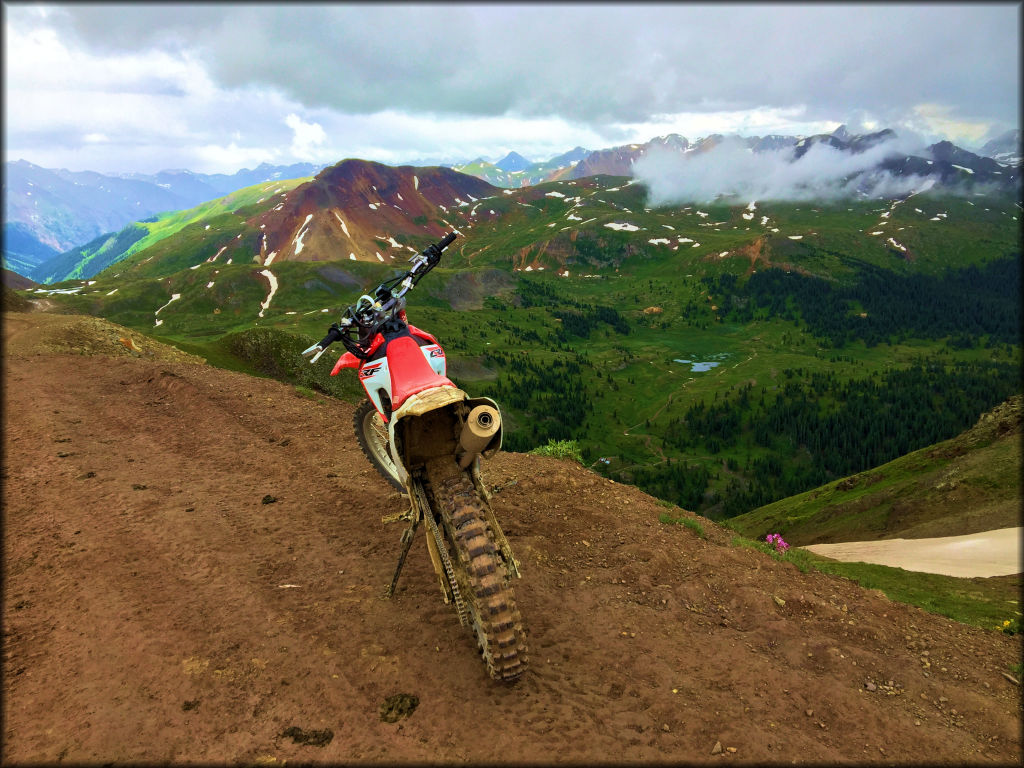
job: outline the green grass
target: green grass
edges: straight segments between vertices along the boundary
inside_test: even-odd
[[[555,458],[571,460],[582,464],[583,460],[578,443],[574,440],[549,440],[546,445],[539,446],[528,452],[533,455],[546,456]]]
[[[737,535],[732,540],[733,546],[749,547],[764,552],[776,560],[792,563],[803,572],[816,571],[845,578],[867,589],[880,590],[891,600],[912,605],[959,622],[995,631],[999,630],[1008,617],[1014,617],[1018,627],[1021,615],[1019,601],[1021,582],[1020,576],[995,578],[963,578],[909,571],[899,568],[863,563],[845,563],[820,556],[792,546],[785,554],[778,553],[774,547],[763,541],[758,541]]]
[[[696,518],[692,516],[682,515],[678,517],[673,517],[666,513],[659,514],[659,521],[665,524],[676,524],[685,526],[694,532],[699,538],[706,539],[706,534],[702,525]]]

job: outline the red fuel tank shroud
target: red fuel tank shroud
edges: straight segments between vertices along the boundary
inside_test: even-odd
[[[447,377],[439,376],[430,365],[416,340],[407,336],[392,339],[388,344],[386,352],[391,379],[391,391],[392,409],[397,410],[409,396],[439,386],[456,386]]]

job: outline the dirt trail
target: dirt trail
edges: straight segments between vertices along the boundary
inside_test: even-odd
[[[839,578],[800,573],[794,566],[731,544],[732,534],[705,520],[706,540],[687,527],[659,524],[656,500],[567,462],[505,453],[485,465],[497,513],[520,559],[525,577],[515,585],[528,635],[531,667],[521,681],[511,687],[489,681],[471,638],[441,599],[420,531],[393,600],[379,598],[393,569],[401,529],[379,521],[403,503],[363,460],[350,434],[351,404],[302,397],[292,387],[188,362],[139,358],[113,348],[112,356],[21,354],[15,334],[5,335],[3,497],[4,521],[4,762],[457,762],[651,761],[1012,763],[1021,760],[1020,689],[1003,675],[1021,654],[1020,638],[965,626],[887,600]],[[397,706],[395,723],[382,720],[381,705],[397,694],[409,694]]]
[[[875,563],[907,570],[969,578],[1013,575],[1021,572],[1021,536],[1024,528],[1014,527],[957,536],[906,539],[902,538],[813,545],[804,546],[809,551],[842,561]]]

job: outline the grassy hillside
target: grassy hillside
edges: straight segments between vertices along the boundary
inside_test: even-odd
[[[891,538],[922,538],[959,535],[1020,525],[1021,483],[1021,395],[1016,396],[984,415],[972,428],[949,440],[914,451],[891,462],[732,518],[728,525],[749,538],[762,539],[770,532],[781,533],[789,543],[796,545]]]
[[[206,236],[220,231],[245,229],[243,210],[274,196],[289,191],[310,178],[298,178],[289,180],[265,182],[241,189],[222,198],[206,202],[186,210],[161,213],[149,219],[131,224],[118,232],[105,234],[85,245],[67,252],[47,263],[48,274],[43,282],[52,283],[93,277],[109,267],[115,266],[118,272],[135,267],[138,275],[168,274],[193,264],[186,255],[194,249],[189,241],[213,240]],[[137,268],[156,259],[160,267]],[[145,259],[130,259],[133,255],[146,250]],[[169,239],[162,249],[155,247]],[[218,248],[213,248],[207,256],[213,255]],[[246,260],[250,260],[251,246]]]
[[[644,188],[623,178],[593,177],[514,190],[457,205],[466,223],[442,264],[410,295],[409,318],[444,342],[455,379],[471,392],[495,397],[507,415],[506,446],[524,451],[552,440],[575,440],[588,466],[715,519],[728,518],[866,470],[960,433],[983,413],[1020,390],[1019,207],[1004,197],[955,198],[930,192],[899,201],[869,200],[824,204],[721,200],[715,204],[648,208]],[[149,244],[140,239],[129,259],[88,280],[50,286],[76,293],[51,296],[73,311],[101,315],[217,359],[228,335],[272,328],[280,355],[320,338],[345,305],[402,266],[349,261],[273,262],[276,291],[252,256],[255,249],[239,204],[267,205],[262,186],[203,212],[196,210],[152,222]],[[240,245],[237,260],[226,251],[210,263],[224,243]]]

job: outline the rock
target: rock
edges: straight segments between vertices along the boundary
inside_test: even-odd
[[[720,754],[723,750],[722,746],[720,741],[717,741],[711,751],[711,754]]]
[[[870,691],[875,691],[878,687],[872,682],[869,681],[865,683],[865,688]]]
[[[412,715],[419,703],[418,697],[410,694],[400,693],[386,698],[379,708],[379,715],[382,722],[394,723]]]
[[[785,600],[777,596],[773,595],[773,599],[776,604],[780,607],[784,607],[786,602]]]
[[[262,504],[266,505],[274,503],[277,501],[277,498],[267,493],[262,499]]]
[[[306,731],[296,726],[291,726],[279,734],[279,738],[290,738],[297,744],[320,747],[324,747],[332,741],[334,735],[332,729],[314,730]]]

